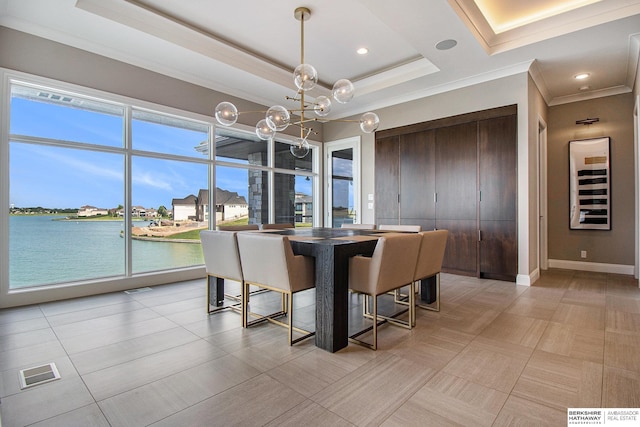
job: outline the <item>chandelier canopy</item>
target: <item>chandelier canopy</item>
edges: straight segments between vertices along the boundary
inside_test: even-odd
[[[359,120],[330,119],[326,118],[331,110],[332,102],[329,97],[322,95],[317,97],[312,101],[305,100],[305,92],[314,88],[318,82],[318,73],[312,65],[305,63],[304,56],[304,22],[310,18],[311,10],[305,7],[298,7],[294,12],[294,17],[300,21],[301,33],[301,56],[300,63],[293,72],[293,78],[297,91],[294,97],[285,96],[286,100],[300,103],[298,108],[288,109],[280,105],[275,105],[264,111],[265,117],[256,124],[256,133],[259,138],[266,140],[273,138],[278,131],[283,131],[290,125],[298,126],[300,130],[300,136],[290,150],[293,155],[300,158],[305,157],[309,151],[308,137],[312,133],[317,133],[308,125],[312,122],[327,122],[332,121],[359,122],[361,130],[366,133],[373,133],[379,127],[379,118],[374,112],[365,112]],[[218,104],[215,109],[215,116],[218,123],[225,126],[230,126],[236,123],[240,113],[234,104],[225,101]],[[353,98],[355,90],[352,82],[347,79],[339,79],[333,86],[331,97],[338,103],[347,103]],[[299,114],[300,120],[292,119],[293,114]],[[307,117],[309,113],[313,113],[318,117]]]

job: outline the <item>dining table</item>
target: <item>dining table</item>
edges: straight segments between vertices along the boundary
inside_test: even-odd
[[[294,254],[315,257],[316,330],[315,339],[316,346],[330,352],[336,352],[348,345],[348,315],[349,309],[348,286],[348,278],[349,258],[357,255],[372,256],[378,239],[384,232],[377,230],[366,230],[339,228],[308,228],[301,227],[293,229],[268,230],[269,234],[287,235],[293,250]]]
[[[355,255],[372,256],[378,240],[383,235],[394,231],[336,228],[297,227],[285,229],[273,229],[261,231],[270,234],[287,236],[293,249],[294,254],[315,257],[315,281],[316,319],[315,346],[330,352],[336,352],[348,346],[349,338],[349,326],[348,322],[349,312],[349,259]],[[421,298],[423,303],[428,304],[434,302],[435,294],[435,282],[429,279],[421,281]]]

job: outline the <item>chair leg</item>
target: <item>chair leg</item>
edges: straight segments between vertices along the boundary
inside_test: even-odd
[[[243,328],[247,327],[248,305],[248,300],[249,300],[248,296],[249,290],[249,284],[243,282],[241,287],[242,309],[242,324]]]
[[[377,350],[377,328],[378,320],[377,313],[378,315],[377,304],[377,296],[373,294],[372,298],[373,302],[373,344],[372,348],[373,350]]]
[[[288,321],[288,338],[289,346],[292,346],[293,338],[293,294],[288,294],[290,295],[283,294],[283,296],[287,296]]]

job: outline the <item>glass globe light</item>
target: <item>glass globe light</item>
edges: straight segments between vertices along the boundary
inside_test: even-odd
[[[316,70],[312,65],[308,64],[299,64],[295,69],[293,74],[294,80],[295,85],[299,90],[306,91],[314,88],[318,81],[318,74]]]
[[[235,105],[229,102],[221,102],[216,106],[215,111],[215,117],[218,122],[222,125],[226,126],[230,126],[236,123],[238,119],[238,113],[237,109]]]
[[[298,138],[295,144],[290,146],[290,151],[293,156],[299,158],[303,158],[309,153],[310,149],[309,144],[306,139]]]
[[[276,131],[283,131],[289,126],[290,122],[290,114],[288,110],[284,107],[279,105],[275,105],[268,109],[266,115],[267,124]]]
[[[379,119],[378,115],[372,112],[366,112],[361,116],[360,123],[360,127],[362,131],[366,133],[371,133],[378,129],[379,123]]]
[[[354,86],[349,80],[345,79],[341,79],[336,81],[333,87],[332,94],[335,100],[340,103],[347,103],[353,98],[355,90]]]
[[[314,106],[314,110],[317,116],[321,117],[325,117],[330,113],[331,109],[331,101],[328,97],[324,96],[318,96],[315,100]]]
[[[256,134],[260,139],[265,140],[269,140],[274,136],[276,132],[270,125],[266,119],[261,119],[256,125]]]

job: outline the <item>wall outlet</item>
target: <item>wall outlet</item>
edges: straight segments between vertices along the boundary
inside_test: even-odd
[[[580,254],[581,258],[587,258],[587,251],[583,250],[582,250]]]

